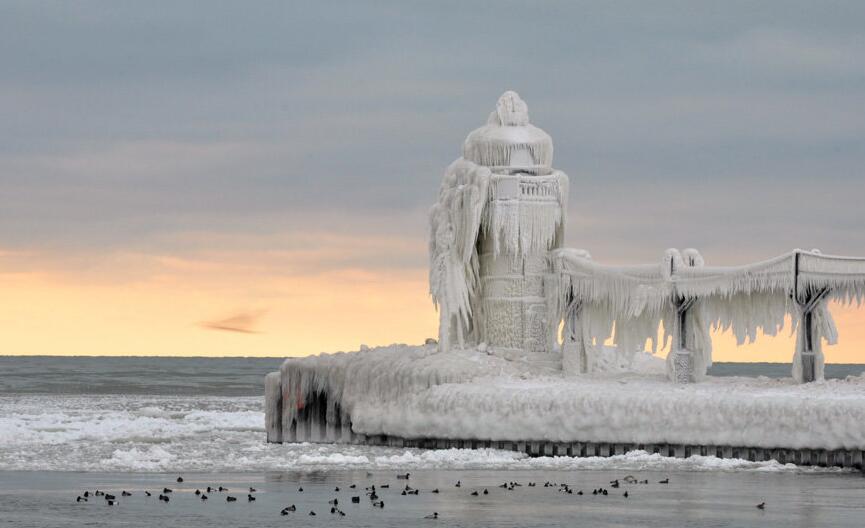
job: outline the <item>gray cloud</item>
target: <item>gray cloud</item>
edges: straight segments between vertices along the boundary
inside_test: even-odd
[[[861,2],[665,2],[648,9],[642,2],[554,3],[449,2],[407,6],[402,3],[257,2],[253,4],[168,2],[139,4],[107,2],[46,3],[23,1],[0,6],[0,181],[0,247],[113,247],[138,244],[158,251],[172,233],[204,230],[253,233],[310,230],[298,217],[347,235],[386,233],[423,240],[427,228],[419,212],[433,201],[443,169],[457,154],[467,132],[482,123],[501,91],[516,88],[528,102],[534,122],[551,132],[556,144],[556,165],[572,175],[570,243],[612,260],[655,258],[666,246],[698,246],[715,262],[765,256],[798,246],[865,254],[865,211],[859,205],[865,184],[865,7]]]

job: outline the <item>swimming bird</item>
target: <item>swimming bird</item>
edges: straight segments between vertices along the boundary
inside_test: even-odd
[[[664,480],[659,481],[659,484],[669,484],[669,478],[665,478]]]
[[[249,494],[247,496],[248,502],[251,502],[256,500],[256,499],[253,495]]]
[[[116,501],[112,500],[108,500],[107,503],[108,506],[112,506],[116,504]]]
[[[581,495],[583,495],[583,491],[581,490],[580,489],[577,493],[577,495],[583,496]]]
[[[331,514],[335,514],[337,510],[335,507],[331,507],[330,512]]]
[[[185,481],[184,480],[181,476],[177,477],[176,481],[177,483],[181,483]]]
[[[459,488],[460,486],[461,488],[461,481],[458,480],[456,484],[455,483],[455,487]]]
[[[107,500],[114,500],[117,498],[113,495],[109,494],[105,494],[104,497]]]
[[[386,489],[390,487],[390,485],[388,484],[384,484],[380,486],[381,488]],[[376,486],[372,486],[374,490],[375,487]]]
[[[764,502],[759,503],[761,504],[756,505],[757,508],[762,510],[766,508],[765,507],[766,503]]]
[[[484,495],[488,495],[488,493],[489,493],[487,489],[484,489],[483,492]]]
[[[103,496],[104,494],[105,493],[97,489],[94,494],[96,496]]]
[[[168,496],[160,494],[159,496],[159,500],[167,503],[170,500]]]
[[[374,501],[372,505],[373,507],[377,507],[383,509],[384,507],[384,502],[382,501]]]
[[[602,494],[606,496],[607,494],[608,496],[608,491],[607,489],[603,489],[602,492]]]
[[[310,511],[308,515],[311,516],[316,516],[316,513],[314,511]]]
[[[227,496],[226,499],[227,502],[235,502],[237,500],[236,497],[231,496]]]
[[[201,491],[198,489],[196,489],[194,493],[198,496],[201,495]]]
[[[439,489],[437,488],[436,488],[432,490],[432,493],[437,494],[439,493]]]
[[[256,492],[257,490],[255,488],[251,487],[249,487],[249,492],[252,493]]]
[[[83,495],[83,497],[88,498],[90,495],[89,491],[85,491]]]
[[[328,503],[334,506],[338,505],[338,499],[335,498],[328,502]]]
[[[293,503],[292,505],[284,509],[288,512],[292,512],[296,511],[296,507]]]
[[[473,496],[477,496],[479,495],[478,491],[474,491],[469,495]]]
[[[208,494],[209,493],[210,493],[214,491],[214,489],[209,486],[206,489]]]
[[[619,488],[620,485],[618,480],[613,480],[615,481],[611,481],[611,487],[614,488]]]
[[[303,488],[301,487],[299,487],[298,490],[298,492],[303,492]]]
[[[407,473],[403,474],[398,474],[396,478],[406,480],[410,478],[410,473]]]
[[[76,502],[80,502],[85,501],[83,502],[88,502],[88,499],[80,496],[79,495],[76,499]]]
[[[377,494],[374,492],[372,492],[369,496],[370,500],[372,500],[374,501],[378,499],[379,498]]]
[[[435,512],[433,514],[425,516],[424,519],[438,519],[438,514],[439,513]]]
[[[152,496],[150,495],[152,494],[148,491],[145,491],[145,495],[148,497]]]
[[[200,499],[204,501],[204,500],[208,500],[208,496],[204,494],[203,493],[200,497]]]
[[[229,491],[229,489],[222,486],[219,486],[218,489],[219,492],[222,492]]]
[[[355,504],[361,503],[360,502],[360,497],[358,496],[355,496],[351,497],[351,502]]]
[[[345,516],[346,515],[343,511],[339,510],[338,510],[335,512],[341,516]]]
[[[339,492],[340,490],[341,489],[337,486],[336,488],[335,486],[334,492]]]
[[[132,495],[131,493],[124,490],[123,490],[121,494],[121,496],[127,497]]]
[[[627,497],[628,499],[629,495],[628,491],[625,491],[623,495],[626,499]]]
[[[164,494],[171,493],[173,492],[173,490],[168,488],[164,488],[163,491]]]
[[[352,484],[348,487],[351,489],[355,489],[356,488],[356,484]]]

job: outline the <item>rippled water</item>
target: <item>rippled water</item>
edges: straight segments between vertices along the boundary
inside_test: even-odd
[[[79,358],[0,358],[0,519],[16,526],[266,526],[286,523],[305,526],[333,526],[338,519],[351,526],[402,526],[434,523],[422,517],[436,510],[442,515],[436,526],[570,526],[576,523],[597,526],[860,526],[865,513],[865,480],[858,472],[701,457],[673,459],[637,452],[610,458],[529,458],[524,454],[493,450],[422,450],[359,446],[302,444],[271,445],[264,442],[261,376],[279,367],[279,359]],[[652,480],[653,485],[631,489],[631,497],[576,497],[542,487],[506,492],[495,486],[505,480],[566,482],[589,490],[627,474]],[[351,504],[345,489],[339,496],[347,517],[331,517],[327,501],[335,497],[333,489],[352,484],[391,483],[385,510],[373,509],[366,498],[358,505]],[[258,488],[256,502],[227,503],[218,495],[203,504],[192,491],[220,483],[235,489]],[[788,376],[788,365],[754,364],[719,364],[714,375]],[[74,496],[96,488],[134,493],[112,509],[100,500],[77,504]],[[413,485],[424,490],[419,497],[401,497],[395,472],[411,471]],[[170,505],[147,499],[141,493],[166,486],[176,488]],[[861,374],[865,365],[830,365],[826,372],[834,378]],[[285,520],[278,510],[293,502],[301,512]],[[491,494],[473,498],[468,490],[487,488]],[[657,480],[670,475],[672,485],[657,485]],[[172,483],[179,472],[187,481],[181,486]],[[757,501],[767,501],[766,511],[754,508]],[[466,489],[452,488],[455,480],[463,480]],[[316,517],[307,516],[310,509],[319,511]]]

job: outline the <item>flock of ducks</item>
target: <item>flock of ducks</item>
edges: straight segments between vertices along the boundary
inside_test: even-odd
[[[389,489],[391,484],[381,484],[377,489],[374,484],[364,488],[363,492],[374,508],[384,509],[385,503],[378,494],[378,490]],[[88,490],[76,497],[76,502],[88,502],[91,497],[102,497],[108,506],[115,506],[119,501],[115,495],[97,489],[92,493]],[[556,483],[548,481],[543,484],[543,488],[554,488],[560,493],[567,494],[584,495],[583,490],[576,490],[567,483]],[[649,484],[648,480],[638,480],[630,474],[620,479],[610,481],[609,488],[620,489],[621,483],[641,485]],[[204,491],[196,489],[194,493],[202,502],[209,499],[208,494],[230,492],[229,488],[221,486],[215,487],[208,486]],[[339,497],[335,497],[328,502],[332,516],[346,517],[345,512],[340,509]],[[512,491],[524,485],[515,481],[508,481],[497,486],[502,489]],[[166,487],[158,494],[158,501],[168,503],[173,490]],[[400,492],[401,496],[417,495],[421,491],[406,484]],[[593,496],[607,496],[611,493],[606,487],[592,489]],[[294,503],[280,510],[282,517],[296,512],[297,508]],[[475,497],[489,495],[489,490],[484,488],[471,491],[468,496]],[[246,501],[252,503],[257,499],[253,494],[258,490],[249,486]],[[349,498],[352,504],[360,504],[362,495],[353,495]],[[410,477],[409,472],[395,476],[399,480],[409,481]],[[433,520],[440,519],[437,511],[423,518]],[[226,502],[237,502],[237,496],[225,495]],[[123,498],[132,496],[131,492],[124,490],[120,494]],[[763,511],[767,504],[763,502],[755,506]],[[537,482],[528,482],[526,487],[537,487]],[[669,484],[669,478],[658,481],[658,484]],[[351,490],[357,490],[357,484],[352,484],[347,487]],[[313,517],[318,514],[313,510],[309,510],[308,515]],[[459,479],[453,487],[461,488],[462,484]],[[629,498],[630,494],[627,490],[621,495],[625,498]],[[429,492],[435,494],[441,493],[436,487]],[[152,493],[144,490],[145,497],[151,497]],[[183,477],[177,477],[176,482],[183,483]],[[333,493],[339,493],[340,489],[337,485]],[[302,494],[304,487],[299,487],[297,491]],[[371,477],[372,473],[367,473],[367,477]]]

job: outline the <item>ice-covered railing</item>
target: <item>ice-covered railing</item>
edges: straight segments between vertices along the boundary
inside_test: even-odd
[[[790,315],[797,337],[792,376],[801,382],[822,379],[823,360],[821,341],[836,342],[837,333],[827,306],[827,300],[861,304],[865,297],[865,259],[824,255],[817,251],[796,250],[765,261],[743,266],[725,267],[704,266],[702,256],[695,250],[667,250],[661,263],[641,266],[605,266],[595,263],[584,250],[562,249],[551,253],[553,273],[547,288],[552,331],[564,320],[563,369],[572,372],[592,371],[591,350],[611,337],[627,353],[643,348],[648,339],[656,349],[659,327],[664,329],[663,341],[673,340],[668,365],[670,376],[679,381],[699,380],[711,364],[710,329],[732,330],[740,344],[755,339],[758,332],[774,335],[783,328],[786,316]]]

